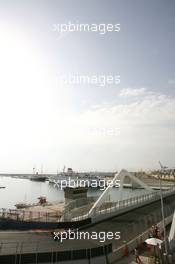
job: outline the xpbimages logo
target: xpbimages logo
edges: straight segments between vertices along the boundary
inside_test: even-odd
[[[92,231],[91,233],[87,231],[78,231],[78,229],[74,230],[68,229],[68,230],[57,232],[53,232],[53,237],[55,241],[57,240],[62,243],[63,241],[68,239],[71,240],[97,240],[102,243],[106,241],[107,240],[119,240],[121,237],[120,232],[106,232],[102,231],[100,232]]]
[[[76,188],[77,187],[83,187],[94,188],[98,188],[103,191],[107,187],[111,187],[119,188],[120,186],[120,180],[118,179],[114,180],[98,179],[81,179],[77,177],[76,179],[71,179],[73,178],[68,177],[68,179],[62,179],[53,181],[55,182],[54,187],[57,187],[61,189],[62,190],[66,187]]]
[[[86,23],[79,23],[77,20],[76,23],[72,23],[71,21],[67,22],[69,23],[53,24],[53,28],[52,30],[61,34],[61,33],[72,32],[96,32],[102,35],[106,34],[108,32],[119,32],[121,28],[119,23],[117,24],[111,24],[99,23],[101,24],[93,23],[90,24]]]
[[[107,75],[103,74],[95,75],[97,74],[89,75],[72,74],[66,75],[62,75],[60,74],[58,75],[59,79],[58,79],[60,84],[71,85],[82,85],[86,84],[91,85],[96,85],[102,87],[106,86],[107,85],[119,85],[120,83],[120,76],[118,73],[117,75],[109,74]]]

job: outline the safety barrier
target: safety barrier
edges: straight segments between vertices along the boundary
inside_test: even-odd
[[[100,206],[100,207],[95,209],[93,214],[92,217],[92,221],[95,222],[96,222],[96,220],[109,218],[117,213],[123,212],[133,208],[134,207],[136,208],[150,203],[156,201],[160,200],[160,193],[159,191],[155,191],[152,193],[145,194],[135,197],[131,197],[131,198],[119,201],[116,202],[111,204],[112,206],[107,207],[109,208],[104,208],[104,205]],[[175,195],[175,186],[174,186],[169,190],[163,191],[163,197],[165,198],[172,195]],[[72,218],[72,221],[75,221],[85,219],[89,217],[88,212],[87,214]]]
[[[51,249],[50,252],[40,252],[40,250],[39,245],[36,245],[36,250],[37,251],[33,250],[34,253],[26,253],[26,245],[25,248],[25,254],[23,251],[23,247],[18,247],[18,245],[16,245],[15,254],[7,255],[3,254],[3,249],[1,250],[0,259],[0,263],[6,264],[10,264],[12,263],[17,264],[24,263],[22,264],[41,263],[52,263],[64,261],[70,261],[93,258],[101,256],[106,256],[112,252],[112,244],[108,244],[108,245],[101,246],[92,248],[75,250],[70,249],[69,251],[58,251],[58,246]],[[12,247],[12,245],[9,245],[9,248]],[[3,244],[4,248],[5,244]]]

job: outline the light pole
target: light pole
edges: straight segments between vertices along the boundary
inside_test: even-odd
[[[167,240],[166,229],[165,222],[164,207],[163,201],[162,188],[162,184],[160,174],[159,175],[159,181],[160,191],[161,207],[162,219],[163,225],[164,235],[165,251],[166,257],[168,254],[168,249]]]

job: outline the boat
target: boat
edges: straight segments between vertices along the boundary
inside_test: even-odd
[[[46,181],[47,177],[48,176],[45,176],[41,174],[40,175],[37,171],[35,175],[34,173],[30,178],[30,180],[35,181],[42,181],[42,182]]]
[[[44,196],[40,196],[36,199],[40,200],[36,203],[33,203],[33,204],[22,202],[15,204],[15,207],[18,209],[22,209],[26,208],[33,207],[40,205],[44,206],[45,205],[50,205],[52,204],[48,202],[46,197]]]
[[[27,208],[33,206],[32,204],[22,203],[18,203],[14,205],[16,206],[15,207],[18,209],[22,209]]]

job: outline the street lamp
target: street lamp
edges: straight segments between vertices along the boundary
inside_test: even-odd
[[[162,184],[160,174],[159,175],[159,181],[160,191],[161,207],[162,219],[163,225],[164,235],[165,251],[166,257],[168,254],[168,250],[167,239],[166,230],[165,221],[164,206],[163,201],[162,188]]]

